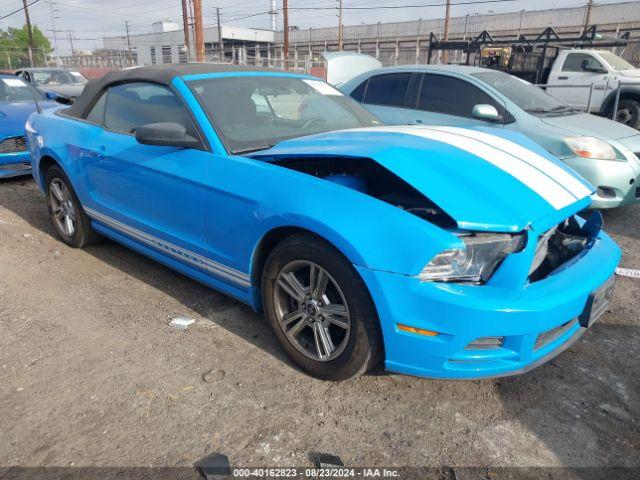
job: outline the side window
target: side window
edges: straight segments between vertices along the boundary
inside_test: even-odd
[[[187,111],[178,97],[168,88],[160,85],[140,82],[117,85],[109,88],[106,103],[104,118],[104,126],[111,130],[122,133],[133,133],[136,127],[144,124],[166,122],[174,122],[184,125],[189,135],[199,138],[195,127]]]
[[[588,66],[594,69],[603,68],[603,65],[594,57],[588,54],[582,53],[571,53],[567,55],[567,56],[562,67],[562,71],[575,72],[580,72],[589,71],[583,69],[583,64],[586,60]]]
[[[350,96],[359,102],[362,102],[363,100],[366,89],[367,83],[368,83],[368,79],[363,82],[351,92]]]
[[[473,108],[476,104],[488,104],[492,105],[502,114],[504,114],[504,108],[487,94],[467,81],[453,77],[442,75],[425,74],[421,86],[418,104],[419,109],[430,111],[459,116],[471,117]]]
[[[95,123],[101,125],[104,123],[106,100],[107,95],[106,92],[103,92],[98,100],[94,105],[90,111],[86,118],[89,122]]]
[[[364,103],[391,106],[403,106],[406,92],[411,77],[411,73],[392,73],[374,76],[369,79],[364,98]]]

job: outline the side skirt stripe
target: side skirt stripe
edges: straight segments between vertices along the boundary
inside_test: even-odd
[[[232,282],[243,287],[250,287],[251,284],[249,275],[217,262],[198,254],[177,246],[141,231],[105,215],[90,208],[83,207],[86,213],[92,218],[142,243],[174,258],[190,265],[209,272],[216,276]]]

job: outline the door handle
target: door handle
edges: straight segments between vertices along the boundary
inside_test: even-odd
[[[567,80],[570,78],[566,76],[560,76],[559,75],[558,80]]]

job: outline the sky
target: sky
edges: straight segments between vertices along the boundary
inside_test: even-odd
[[[125,35],[125,21],[129,22],[130,34],[150,32],[153,21],[170,20],[182,25],[181,0],[37,0],[29,9],[32,24],[38,26],[52,40],[55,26],[59,54],[69,53],[71,49],[70,35],[75,49],[93,49],[102,47],[102,36]],[[425,19],[444,18],[445,0],[343,0],[345,25]],[[205,26],[213,26],[216,22],[216,7],[220,7],[222,24],[256,28],[270,28],[271,16],[263,13],[270,11],[270,0],[249,0],[243,1],[221,0],[202,0]],[[489,0],[479,4],[455,5],[475,0],[452,0],[451,15],[499,13],[526,10],[582,6],[587,1],[565,0]],[[289,0],[290,14],[289,24],[301,29],[337,26],[337,0]],[[24,13],[20,11],[0,21],[0,29],[11,27],[21,27],[24,23]],[[22,7],[22,0],[0,0],[0,18]],[[598,0],[597,4],[615,3],[623,0]],[[438,5],[410,9],[407,5]],[[278,14],[278,28],[282,29],[282,15]],[[401,8],[385,9],[376,8],[383,6],[392,6]],[[277,8],[282,7],[282,0],[277,0]],[[364,10],[360,7],[376,7],[375,9]]]

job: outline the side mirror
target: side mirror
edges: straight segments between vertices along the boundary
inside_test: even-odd
[[[55,92],[47,91],[45,94],[46,99],[58,102],[59,103],[65,105],[70,105],[74,103],[74,99],[71,98],[60,94]]]
[[[135,130],[135,138],[141,144],[161,146],[168,146],[184,148],[193,148],[197,149],[201,147],[200,141],[186,133],[186,128],[180,124],[172,122],[163,122],[161,123],[154,123],[138,126]]]
[[[494,106],[489,104],[478,104],[473,107],[472,114],[473,117],[484,120],[494,122],[502,121],[502,117]]]

